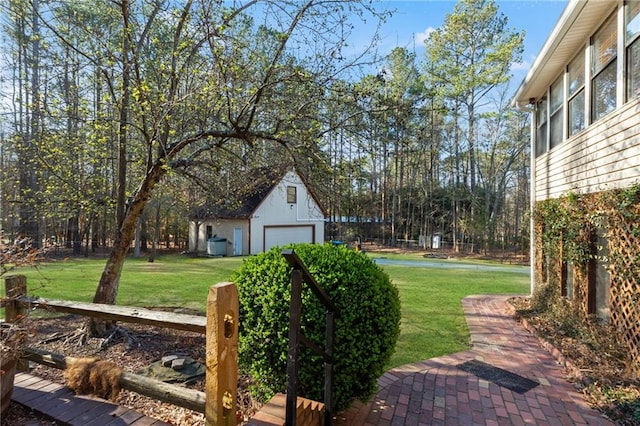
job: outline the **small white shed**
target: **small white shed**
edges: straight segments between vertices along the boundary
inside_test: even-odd
[[[256,185],[248,195],[239,200],[222,200],[214,206],[206,206],[191,214],[189,226],[189,251],[193,252],[232,256],[255,254],[268,250],[274,246],[292,243],[322,243],[324,239],[324,225],[326,214],[310,187],[296,170],[290,170],[279,178],[262,176],[256,180]]]

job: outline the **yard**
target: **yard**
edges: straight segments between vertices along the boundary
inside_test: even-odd
[[[402,306],[401,333],[389,368],[469,349],[469,336],[460,301],[467,295],[492,293],[503,294],[527,294],[529,290],[528,268],[483,261],[426,259],[418,254],[368,253],[387,272],[398,287]],[[145,258],[127,260],[121,279],[118,304],[180,311],[204,313],[205,302],[209,286],[227,280],[242,263],[242,258],[193,258],[185,256],[173,255],[159,257],[152,264]],[[123,362],[134,370],[159,358],[171,347],[191,350],[196,357],[205,349],[203,336],[183,335],[174,331],[165,335],[161,330],[137,326],[129,329],[136,345],[133,349],[124,342],[116,342],[106,350],[97,350],[95,341],[80,347],[56,340],[45,348],[56,352],[62,352],[72,356],[86,356],[87,351],[97,353],[102,358]],[[61,259],[42,265],[37,269],[20,269],[19,273],[27,275],[30,295],[45,297],[90,302],[104,264],[104,259]],[[174,421],[182,425],[198,424],[203,420],[199,414],[132,393],[124,391],[117,402],[147,413],[157,418]],[[637,421],[637,402],[629,404],[629,399],[637,395],[637,387],[621,390],[622,403],[602,393],[608,389],[597,386],[585,394],[591,403],[614,418]],[[82,319],[57,319],[53,321],[44,318],[39,321],[38,330],[44,330],[45,338],[51,334],[46,323],[56,324],[58,334],[73,334],[73,330],[82,326]],[[546,336],[564,352],[570,355],[581,353],[573,342]],[[242,388],[239,397],[239,409],[246,413],[252,413],[254,402]],[[56,380],[57,370],[45,369],[44,375]],[[583,360],[593,358],[593,353],[573,359],[579,366]],[[18,416],[30,416],[26,412],[18,410]],[[538,323],[536,327],[545,330],[545,323]],[[42,425],[50,424],[43,420]]]
[[[487,293],[508,293],[527,294],[529,286],[529,278],[519,266],[479,272],[476,267],[480,263],[470,263],[457,260],[433,260],[410,254],[387,254],[381,255],[373,253],[372,257],[401,263],[382,265],[398,288],[402,305],[402,319],[401,334],[390,367],[396,366],[466,349],[468,345],[468,333],[459,300],[467,295]],[[118,304],[125,305],[204,312],[208,287],[219,282],[228,281],[233,271],[241,265],[242,258],[194,258],[178,255],[158,257],[152,264],[145,258],[126,260],[119,287]],[[62,259],[42,265],[37,269],[22,269],[18,272],[27,276],[30,295],[46,298],[90,302],[92,298],[104,264],[104,259]],[[445,263],[448,268],[436,267]]]

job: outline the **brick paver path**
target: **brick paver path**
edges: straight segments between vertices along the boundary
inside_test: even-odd
[[[379,391],[368,404],[357,403],[335,420],[335,425],[476,425],[610,425],[614,424],[586,404],[582,396],[565,378],[566,372],[548,352],[539,345],[537,339],[516,322],[506,308],[507,296],[485,295],[466,297],[462,302],[473,345],[471,350],[428,360],[396,368],[386,373],[378,380]],[[459,364],[473,360],[478,360],[539,383],[534,388],[522,393],[513,391],[458,368]]]

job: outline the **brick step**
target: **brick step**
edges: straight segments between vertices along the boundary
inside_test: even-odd
[[[248,425],[255,426],[284,426],[286,417],[286,394],[278,393],[268,403],[263,406],[249,422]],[[299,397],[297,398],[296,425],[301,426],[322,426],[324,422],[324,404],[319,402]]]

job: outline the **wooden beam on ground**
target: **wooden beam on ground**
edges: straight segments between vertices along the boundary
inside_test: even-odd
[[[122,388],[162,401],[167,402],[201,413],[205,413],[205,409],[206,397],[204,392],[199,391],[172,384],[167,383],[144,376],[126,372],[122,372],[119,382]]]
[[[141,375],[125,372],[120,374],[119,383],[120,387],[161,401],[166,402],[198,412],[205,413],[205,393],[177,385],[167,383]],[[61,369],[66,369],[67,365],[78,359],[34,348],[27,348],[23,357],[28,360],[54,368]]]

